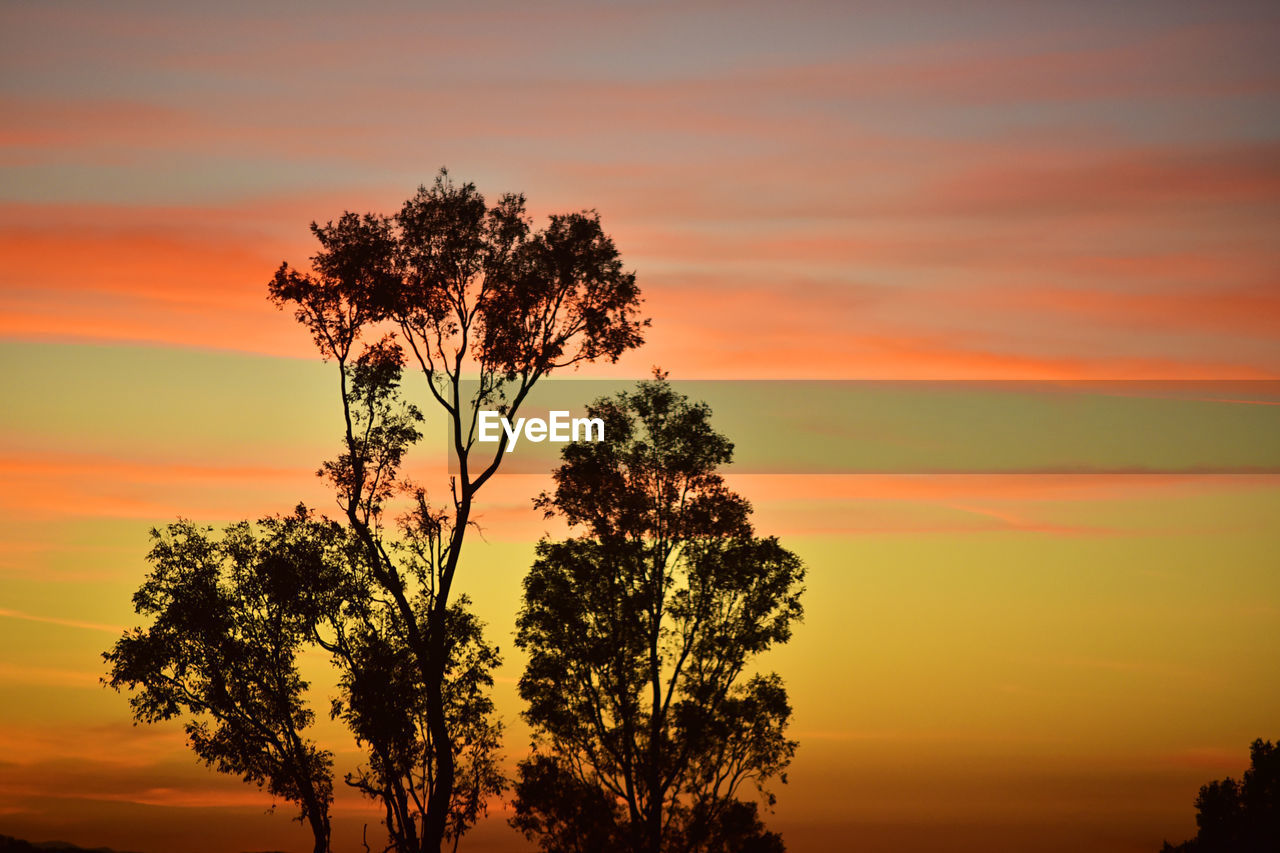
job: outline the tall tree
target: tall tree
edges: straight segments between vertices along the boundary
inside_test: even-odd
[[[712,429],[707,405],[687,401],[660,375],[629,393],[598,401],[588,411],[604,420],[607,442],[566,445],[553,490],[538,500],[549,516],[560,515],[581,535],[562,541],[542,541],[526,581],[516,643],[531,656],[519,687],[537,737],[535,754],[519,766],[513,824],[551,853],[612,849],[648,853],[669,851],[781,851],[781,837],[764,829],[756,800],[741,798],[750,783],[773,804],[764,784],[784,773],[797,745],[784,736],[791,709],[781,680],[776,674],[750,674],[751,658],[788,638],[801,609],[802,563],[773,538],[756,538],[749,522],[750,504],[727,488],[717,469],[731,460],[733,444]]]
[[[137,720],[148,723],[183,717],[190,744],[202,760],[219,771],[238,775],[296,806],[313,833],[315,853],[329,850],[332,756],[305,735],[315,716],[303,701],[307,683],[298,672],[297,655],[311,638],[314,607],[312,579],[341,558],[343,532],[299,509],[293,516],[261,520],[257,530],[245,522],[229,526],[221,537],[186,520],[169,525],[165,531],[152,530],[151,571],[134,598],[136,612],[151,618],[151,625],[126,632],[104,656],[109,666],[108,685],[133,692],[130,702]]]
[[[483,744],[494,740],[486,730],[459,732],[482,705],[465,705],[452,692],[481,690],[496,654],[482,644],[457,642],[458,632],[478,641],[478,627],[453,610],[453,586],[479,489],[496,473],[505,452],[506,436],[491,450],[477,447],[476,424],[479,410],[494,409],[512,418],[538,380],[558,369],[602,359],[610,361],[642,341],[638,289],[594,211],[554,216],[546,227],[534,232],[521,195],[506,194],[490,207],[472,184],[454,184],[443,170],[430,187],[423,187],[393,216],[347,214],[312,230],[321,245],[307,273],[282,265],[270,286],[271,297],[309,329],[322,356],[336,365],[344,426],[342,454],[321,471],[333,483],[350,531],[360,545],[366,592],[385,603],[375,616],[355,612],[367,629],[344,649],[337,635],[326,640],[352,691],[389,655],[405,659],[415,672],[396,675],[422,699],[410,714],[425,723],[422,738],[387,738],[382,745],[406,751],[389,761],[374,755],[368,766],[381,781],[359,787],[385,801],[394,843],[402,850],[437,851],[465,828],[477,796],[493,786],[483,761],[468,765],[469,783],[459,786],[460,738]],[[421,493],[399,528],[410,546],[397,549],[386,517],[388,501],[407,488],[399,473],[404,454],[419,438],[420,412],[398,400],[398,386],[407,361],[421,372],[432,399],[449,420],[451,448],[458,474],[450,479],[446,508],[431,507]],[[400,800],[400,788],[377,768],[409,767],[421,759],[424,801]],[[347,701],[338,710],[349,722],[375,704]],[[458,675],[464,660],[479,665],[473,676]],[[366,729],[365,743],[378,747]]]

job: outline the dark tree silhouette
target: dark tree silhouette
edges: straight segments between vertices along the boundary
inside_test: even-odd
[[[297,655],[310,638],[314,615],[311,580],[316,563],[332,564],[342,548],[343,531],[316,520],[301,508],[293,516],[260,521],[257,532],[247,522],[229,526],[220,538],[186,520],[171,524],[164,532],[152,530],[151,571],[133,599],[137,613],[153,618],[149,627],[126,632],[104,656],[109,666],[109,686],[134,692],[130,700],[136,720],[149,723],[183,717],[191,747],[204,762],[222,772],[237,775],[296,805],[313,834],[316,853],[328,851],[330,833],[329,808],[332,798],[331,753],[321,749],[304,734],[315,718],[302,699],[307,685],[298,672]]]
[[[271,297],[309,329],[323,357],[337,367],[345,429],[342,454],[321,470],[334,486],[349,529],[360,548],[355,593],[378,604],[370,613],[351,601],[327,623],[335,630],[325,641],[341,671],[348,696],[336,709],[371,749],[369,763],[349,781],[384,802],[393,843],[401,851],[435,851],[459,838],[500,783],[490,749],[497,740],[484,694],[497,653],[483,644],[479,625],[454,604],[451,594],[478,490],[494,475],[504,456],[506,436],[492,450],[476,447],[477,412],[493,408],[512,418],[538,379],[560,368],[617,356],[641,343],[638,289],[593,211],[551,217],[548,227],[534,232],[520,195],[507,194],[490,207],[472,184],[456,185],[443,170],[431,187],[424,187],[393,217],[349,213],[313,231],[321,246],[307,274],[282,265],[270,286]],[[405,453],[419,438],[420,412],[399,400],[398,389],[407,347],[434,401],[448,418],[457,475],[450,480],[446,508],[431,507],[421,490],[399,527],[403,542],[391,542],[385,505],[407,487],[398,474]],[[375,695],[384,676],[399,688],[390,696]],[[475,393],[464,391],[464,373],[477,379]]]
[[[520,764],[512,824],[548,851],[781,851],[781,838],[763,828],[756,799],[740,799],[745,783],[753,784],[772,806],[764,783],[783,774],[797,746],[784,735],[791,711],[779,676],[748,674],[752,657],[789,638],[792,625],[801,615],[802,564],[773,538],[757,538],[749,525],[750,504],[727,488],[716,469],[731,460],[732,444],[711,428],[709,408],[675,393],[662,374],[631,392],[598,401],[588,411],[605,422],[606,442],[566,444],[553,491],[538,500],[549,516],[560,515],[582,535],[563,541],[542,541],[528,576],[516,643],[531,655],[519,687],[536,737],[534,755]]]
[[[1257,739],[1250,746],[1250,765],[1239,782],[1230,777],[1202,786],[1196,799],[1198,833],[1196,837],[1178,845],[1164,844],[1162,850],[1166,853],[1273,853],[1280,849],[1280,750],[1270,742]]]
[[[221,542],[185,521],[173,526],[151,554],[156,569],[134,599],[140,613],[157,616],[152,628],[128,633],[107,655],[112,686],[138,691],[132,700],[138,720],[186,717],[196,753],[221,770],[239,773],[297,804],[316,831],[317,850],[327,843],[332,759],[299,734],[312,719],[295,665],[298,649],[312,642],[330,653],[342,691],[331,706],[367,750],[367,760],[344,780],[383,805],[390,847],[400,853],[427,853],[453,847],[504,785],[496,754],[500,732],[488,694],[499,655],[453,585],[478,491],[501,465],[506,437],[493,448],[476,448],[477,413],[492,408],[512,418],[537,381],[555,370],[602,359],[611,361],[642,342],[638,290],[594,211],[554,216],[543,230],[533,231],[522,196],[509,194],[490,207],[472,184],[455,185],[444,171],[392,216],[344,214],[335,222],[311,226],[320,246],[307,273],[282,264],[269,286],[270,298],[308,328],[323,358],[336,367],[343,431],[340,453],[318,471],[335,490],[343,524],[321,520],[302,507],[291,518],[262,521],[263,540],[246,523],[229,528]],[[458,474],[448,482],[446,506],[436,507],[401,474],[405,456],[421,438],[422,413],[400,396],[406,362],[420,370],[431,397],[446,416]],[[465,390],[464,375],[476,381],[474,394]]]

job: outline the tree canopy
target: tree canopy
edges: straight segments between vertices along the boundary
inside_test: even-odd
[[[210,560],[255,566],[225,549],[253,533],[247,524],[229,530],[220,544],[182,528],[183,547],[166,553],[136,601],[140,615],[158,615],[152,628],[132,631],[108,655],[113,686],[143,691],[132,700],[139,720],[210,716],[234,740],[238,721],[273,731],[301,730],[311,719],[300,678],[279,676],[269,702],[258,682],[267,669],[255,655],[273,655],[287,675],[299,649],[310,643],[329,651],[341,689],[331,708],[367,750],[366,762],[343,778],[382,805],[391,850],[424,853],[455,845],[503,785],[496,752],[500,730],[488,692],[500,657],[454,584],[478,491],[500,466],[507,441],[477,449],[476,413],[489,408],[513,417],[537,381],[552,372],[594,361],[612,361],[642,342],[639,289],[593,210],[557,215],[535,231],[522,195],[506,194],[490,205],[471,183],[457,184],[443,171],[391,215],[348,213],[311,229],[320,245],[307,270],[282,263],[269,284],[269,297],[306,327],[323,359],[335,366],[341,429],[339,452],[318,471],[334,491],[343,522],[329,522],[300,507],[292,522],[298,541],[287,559],[271,562],[264,584],[281,564],[297,582],[293,601],[279,601],[280,615],[267,620],[255,610],[225,606],[252,592],[238,581],[208,582]],[[269,785],[325,821],[332,787],[328,752],[278,754],[269,741],[245,739],[241,751],[203,746],[203,723],[190,724],[193,745],[217,767]],[[401,394],[406,369],[420,374],[430,398],[447,420],[457,474],[429,497],[404,471],[407,456],[422,438],[423,413]],[[190,653],[167,624],[188,617],[207,650]],[[173,680],[188,677],[190,692],[171,698]],[[249,649],[236,652],[226,639],[243,637]],[[213,601],[222,610],[216,618],[199,612]],[[259,522],[268,533],[284,520]],[[294,778],[311,780],[312,796]],[[189,673],[191,654],[204,663]],[[169,575],[192,580],[174,585]]]
[[[1164,844],[1162,850],[1166,853],[1272,853],[1280,848],[1280,748],[1268,741],[1257,739],[1250,746],[1250,766],[1239,781],[1229,777],[1211,782],[1201,787],[1195,801],[1198,832],[1194,838],[1178,845]]]
[[[535,754],[520,764],[513,824],[550,853],[607,849],[641,851],[782,851],[781,838],[763,828],[757,799],[742,799],[750,785],[772,805],[766,784],[784,773],[797,745],[784,735],[791,711],[781,678],[749,671],[753,657],[788,638],[801,610],[802,563],[773,538],[756,538],[749,522],[750,504],[727,488],[717,469],[731,460],[733,444],[711,428],[709,407],[686,400],[661,375],[634,390],[589,406],[589,415],[605,420],[608,442],[566,444],[553,489],[538,501],[549,516],[561,515],[580,536],[540,543],[526,582],[516,641],[531,656],[519,688],[537,738]]]
[[[133,599],[137,613],[153,618],[150,627],[126,632],[104,656],[109,666],[108,684],[132,691],[131,705],[138,720],[150,723],[182,717],[193,750],[204,762],[222,772],[238,775],[299,807],[300,819],[310,824],[317,853],[328,850],[332,797],[332,755],[306,736],[315,716],[303,699],[307,683],[298,672],[297,655],[311,638],[313,591],[305,566],[329,560],[342,541],[341,531],[300,509],[291,517],[264,519],[256,530],[246,522],[229,526],[221,537],[186,520],[171,524],[163,531],[152,530],[151,571]]]

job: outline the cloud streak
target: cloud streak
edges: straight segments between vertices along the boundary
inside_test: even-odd
[[[117,634],[124,630],[122,626],[116,626],[55,616],[50,616],[31,614],[7,608],[0,608],[0,618],[12,619],[75,628],[79,629]],[[52,671],[58,678],[62,678],[61,671]],[[72,674],[73,678],[78,678],[80,674]]]

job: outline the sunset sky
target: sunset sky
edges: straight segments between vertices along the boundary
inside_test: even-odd
[[[587,375],[632,381],[659,365],[677,379],[1280,380],[1280,7],[1262,2],[551,3],[326,4],[3,3],[0,7],[0,740],[0,833],[153,853],[310,849],[307,831],[262,793],[197,765],[178,726],[132,727],[126,699],[100,686],[101,652],[135,619],[129,598],[146,572],[147,530],[181,516],[216,525],[288,510],[301,499],[332,512],[315,467],[335,452],[341,428],[331,376],[304,330],[266,301],[266,284],[283,259],[302,266],[314,250],[308,224],[349,210],[391,212],[442,166],[487,194],[523,191],[535,216],[594,207],[638,280],[652,324],[644,347]],[[796,853],[824,851],[1148,851],[1195,834],[1193,800],[1199,784],[1244,770],[1252,738],[1280,738],[1280,470],[1263,466],[1248,474],[1043,473],[733,475],[763,533],[777,535],[809,565],[805,624],[764,662],[787,680],[800,747],[770,823]],[[511,641],[521,582],[545,524],[529,503],[544,475],[500,476],[481,492],[484,539],[469,540],[462,580],[506,658],[496,690],[512,764],[528,745],[515,686],[524,662]],[[529,851],[497,801],[462,850]],[[361,824],[379,817],[358,795],[339,792],[334,849],[358,849]],[[408,463],[415,480],[444,487],[442,462],[425,449]],[[359,756],[338,725],[321,721],[343,773]],[[322,716],[331,689],[320,657],[309,663]],[[1278,433],[1260,434],[1258,457],[1274,458]]]

